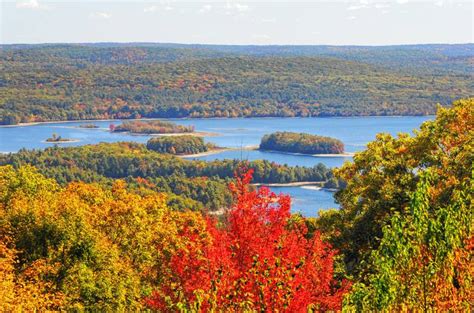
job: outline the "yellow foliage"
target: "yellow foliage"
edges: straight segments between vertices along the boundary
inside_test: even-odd
[[[52,274],[57,274],[57,268],[53,265],[47,264],[47,261],[43,259],[38,259],[18,274],[14,272],[17,261],[17,252],[13,249],[8,247],[7,239],[0,241],[0,304],[1,302],[0,312],[7,312],[18,311],[22,312],[43,311],[57,310],[63,305],[64,297],[61,292],[55,291],[52,283],[48,281],[45,277]]]
[[[109,311],[142,309],[143,300],[162,280],[167,269],[160,266],[179,247],[184,246],[182,238],[178,235],[182,227],[193,227],[206,238],[206,223],[200,213],[171,211],[166,205],[166,197],[162,194],[150,192],[144,195],[129,192],[125,183],[119,180],[110,188],[78,182],[62,188],[56,183],[43,177],[34,168],[27,166],[17,170],[9,166],[0,167],[0,238],[12,238],[0,242],[0,300],[7,311],[62,310],[88,310]]]

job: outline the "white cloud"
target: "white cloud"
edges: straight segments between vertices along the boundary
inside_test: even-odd
[[[161,3],[152,5],[144,8],[143,11],[143,12],[147,13],[151,13],[162,10],[169,11],[173,10],[175,8],[171,6],[171,2],[174,2],[172,1],[166,1],[162,0]]]
[[[28,0],[26,1],[17,1],[16,6],[18,8],[32,9],[36,9],[40,7],[39,2],[36,0]]]
[[[226,8],[229,10],[233,10],[239,12],[244,12],[249,10],[249,6],[247,4],[243,4],[241,3],[228,1],[226,4]]]
[[[409,0],[397,0],[395,1],[399,4],[405,4],[409,2]]]
[[[439,7],[442,7],[444,5],[444,1],[442,0],[437,0],[439,1],[435,1],[434,4],[435,5]]]
[[[358,17],[354,16],[350,16],[346,19],[350,20],[354,20]]]
[[[149,7],[147,7],[142,10],[146,13],[154,12],[159,8],[155,5]]]
[[[382,9],[391,7],[389,6],[391,5],[384,3],[378,3],[373,6],[377,9]]]
[[[254,34],[253,33],[252,38],[259,41],[265,41],[270,39],[271,37],[269,35],[265,34]]]
[[[206,13],[212,10],[212,5],[208,4],[207,4],[203,6],[199,9],[199,11],[197,12],[202,13]]]
[[[367,7],[367,5],[366,4],[363,4],[359,5],[352,5],[348,7],[347,6],[347,10],[357,10],[362,9]]]
[[[37,0],[21,0],[16,2],[16,8],[23,9],[34,9],[32,10],[41,9],[47,9],[51,8],[42,4]]]
[[[274,23],[276,22],[276,18],[262,18],[261,17],[260,22],[265,23]]]
[[[110,13],[102,12],[94,12],[89,15],[91,18],[100,19],[107,19],[111,18],[111,14]]]
[[[249,6],[245,4],[236,3],[235,6],[236,10],[240,12],[243,12],[248,10],[249,8]]]

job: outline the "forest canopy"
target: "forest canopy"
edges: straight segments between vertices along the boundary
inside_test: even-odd
[[[27,151],[2,156],[0,170],[0,302],[7,311],[219,311],[277,311],[281,312],[316,311],[416,311],[445,311],[472,312],[474,273],[472,265],[474,248],[473,223],[474,102],[473,98],[457,101],[450,109],[440,108],[435,120],[424,123],[414,135],[400,134],[396,138],[383,133],[335,173],[346,185],[336,195],[342,209],[326,211],[317,218],[306,218],[298,214],[291,214],[291,198],[265,188],[255,189],[249,185],[264,163],[239,163],[223,171],[229,163],[192,162],[147,150],[144,145],[128,143],[109,144]],[[203,172],[229,177],[234,175],[225,188],[231,199],[218,218],[213,212],[171,208],[167,199],[171,194],[150,188],[154,179],[167,177],[173,172],[205,182]],[[125,182],[129,176],[142,183],[141,188]]]
[[[184,135],[180,136],[163,136],[151,138],[147,143],[147,149],[162,153],[167,153],[177,155],[195,154],[204,152],[209,151],[209,149],[213,148],[213,144],[206,144],[203,138],[189,135]]]
[[[128,132],[136,134],[159,134],[182,133],[189,133],[194,132],[194,127],[190,126],[178,125],[174,123],[165,121],[154,120],[150,121],[126,121],[121,124],[117,125],[111,124],[109,128],[113,132]]]
[[[474,213],[472,209],[474,149],[474,98],[456,101],[451,109],[439,109],[435,121],[426,121],[414,135],[402,134],[395,138],[388,134],[378,134],[376,140],[368,144],[367,149],[354,155],[354,161],[335,171],[335,175],[347,183],[345,188],[336,193],[336,200],[341,204],[341,210],[325,212],[318,220],[316,226],[342,255],[346,274],[352,277],[356,283],[352,292],[347,299],[348,311],[433,311],[440,310],[469,311],[472,301],[474,274],[472,265],[473,249],[473,229]]]
[[[435,113],[437,103],[448,105],[455,99],[474,95],[474,79],[471,65],[474,54],[472,45],[443,46],[353,48],[309,47],[261,47],[202,47],[195,49],[168,46],[72,45],[2,46],[0,57],[0,124],[67,120],[190,117],[335,116],[385,115],[423,115]]]
[[[270,150],[294,153],[311,154],[339,154],[344,153],[344,144],[340,140],[333,138],[303,133],[283,132],[277,132],[263,136],[259,148],[263,150]]]
[[[124,142],[122,143],[106,143],[64,148],[54,147],[43,150],[22,150],[16,153],[0,155],[0,165],[7,164],[17,167],[28,164],[36,167],[47,177],[55,179],[58,183],[63,184],[74,181],[95,182],[111,185],[114,179],[122,178],[133,186],[168,193],[174,196],[169,199],[168,205],[181,209],[187,208],[217,210],[230,204],[231,198],[227,189],[227,184],[234,176],[235,171],[243,164],[254,171],[254,183],[286,183],[302,181],[324,182],[330,181],[333,176],[330,169],[321,164],[310,167],[280,165],[266,160],[258,160],[250,162],[235,160],[217,160],[210,162],[194,160],[187,160],[168,154],[163,154],[150,150],[143,144]]]

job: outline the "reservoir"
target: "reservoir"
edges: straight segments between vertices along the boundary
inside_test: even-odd
[[[346,161],[350,161],[352,157],[317,157],[305,155],[296,155],[245,149],[259,144],[262,137],[266,134],[279,131],[301,132],[337,138],[345,144],[345,150],[352,153],[363,150],[368,142],[374,140],[377,133],[389,133],[395,136],[400,132],[411,133],[427,120],[433,119],[433,116],[404,116],[402,117],[351,117],[329,118],[246,118],[224,119],[165,119],[183,125],[194,125],[197,131],[209,133],[205,140],[222,147],[236,148],[237,149],[204,156],[197,158],[203,160],[228,159],[257,160],[264,159],[281,164],[305,166],[311,167],[321,163],[329,167],[339,167]],[[53,145],[43,141],[54,133],[66,138],[77,140],[73,142],[60,144],[63,146],[70,146],[92,144],[103,142],[132,141],[146,143],[150,135],[133,135],[126,133],[112,133],[108,130],[110,124],[120,125],[120,120],[102,121],[63,122],[16,126],[0,127],[0,153],[15,152],[23,148],[30,149],[43,149]],[[322,209],[339,207],[334,201],[331,191],[304,186],[302,187],[272,187],[273,192],[290,194],[292,198],[292,211],[300,212],[307,216],[317,216],[317,212]],[[80,128],[80,124],[94,124],[99,128]]]

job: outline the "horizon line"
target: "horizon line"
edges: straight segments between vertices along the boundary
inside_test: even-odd
[[[102,44],[150,44],[173,45],[202,46],[246,46],[269,47],[277,47],[294,46],[305,47],[324,46],[347,47],[383,47],[400,46],[445,45],[472,45],[474,42],[467,42],[445,43],[441,42],[419,43],[404,43],[382,44],[327,44],[323,43],[319,44],[308,44],[278,43],[259,44],[257,43],[194,43],[147,41],[93,41],[87,42],[48,42],[26,43],[22,42],[14,43],[0,43],[0,46],[8,46],[21,45],[25,46],[30,45],[79,45]]]

